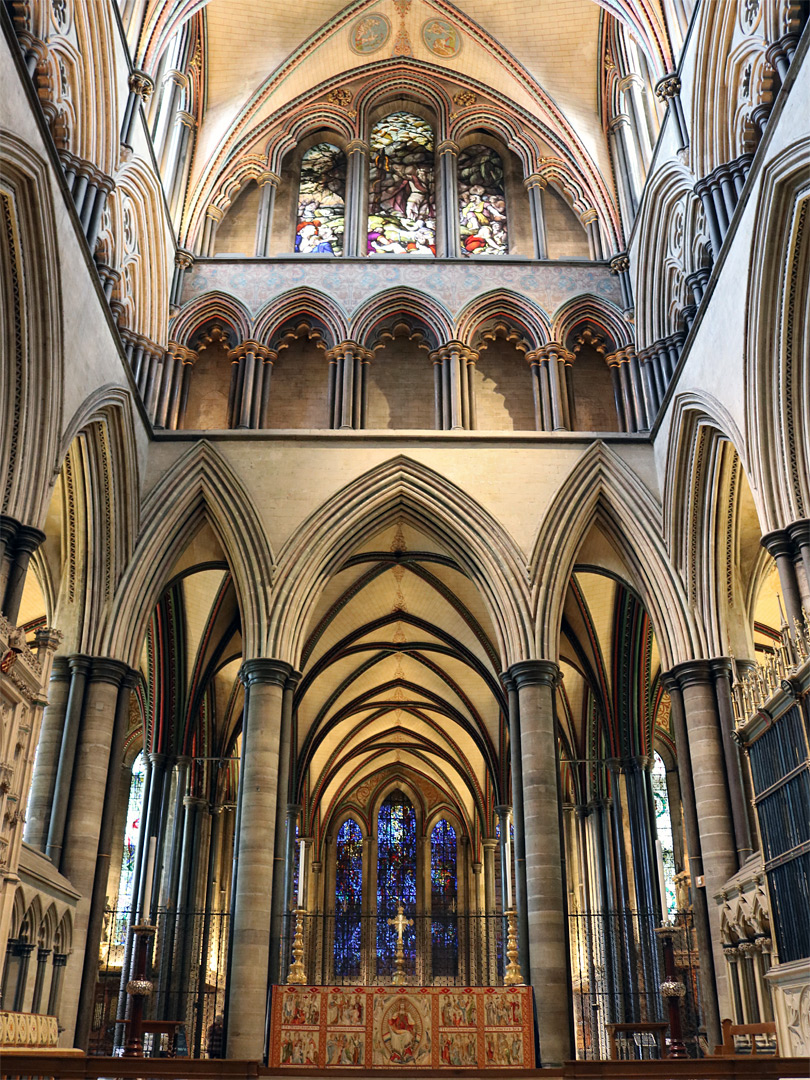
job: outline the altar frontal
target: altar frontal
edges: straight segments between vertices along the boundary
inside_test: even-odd
[[[346,1068],[406,1066],[416,1068],[534,1068],[534,1047],[531,987],[365,987],[277,986],[273,991],[269,1063],[271,1067]]]

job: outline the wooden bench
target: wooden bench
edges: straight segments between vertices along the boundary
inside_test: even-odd
[[[773,1051],[773,1055],[778,1055],[778,1042],[776,1036],[776,1022],[763,1022],[755,1024],[737,1025],[727,1018],[722,1021],[723,1041],[714,1050],[714,1056],[750,1056],[760,1053],[757,1047],[756,1036],[774,1035]],[[734,1038],[735,1036],[749,1036],[751,1048],[750,1054],[738,1055]],[[769,1048],[768,1056],[772,1056]]]

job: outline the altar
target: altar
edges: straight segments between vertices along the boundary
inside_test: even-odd
[[[531,987],[440,987],[394,986],[336,987],[287,985],[273,987],[269,1061],[270,1067],[339,1068],[399,1067],[426,1068],[522,1069],[534,1067],[534,1029]]]

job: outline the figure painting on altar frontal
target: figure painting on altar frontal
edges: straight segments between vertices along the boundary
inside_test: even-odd
[[[399,111],[384,117],[373,128],[370,135],[371,155],[368,233],[368,253],[435,255],[436,216],[434,182],[434,143],[432,127],[425,121],[409,112]]]
[[[512,1032],[487,1032],[485,1036],[485,1067],[507,1066],[520,1067],[524,1066],[523,1051],[523,1035],[521,1031]]]
[[[326,1066],[358,1066],[364,1064],[365,1044],[365,1032],[345,1031],[328,1031],[326,1038],[326,1055],[325,1062]]]
[[[365,995],[361,993],[347,993],[335,992],[330,995],[328,1003],[327,1024],[331,1026],[345,1026],[349,1027],[362,1026],[365,1022]]]
[[[295,993],[285,995],[282,1010],[282,1026],[299,1026],[306,1027],[319,1025],[320,1019],[320,997],[316,995],[307,995]]]
[[[520,1026],[523,1022],[522,1004],[523,998],[516,994],[502,994],[493,995],[487,998],[485,1006],[485,1026],[490,1027]]]
[[[477,1020],[476,998],[472,995],[456,994],[442,995],[440,1007],[440,1023],[442,1027],[475,1027]]]
[[[345,217],[346,155],[336,146],[323,142],[310,147],[302,156],[295,243],[295,251],[299,253],[331,254],[342,255]]]
[[[440,1065],[444,1067],[474,1067],[478,1066],[477,1033],[463,1034],[447,1032],[442,1032],[440,1036]]]
[[[458,185],[460,228],[462,253],[467,256],[490,254],[508,254],[508,236],[503,164],[497,152],[484,145],[474,145],[462,151],[458,159]]]
[[[302,1066],[318,1066],[318,1034],[304,1031],[294,1031],[282,1030],[281,1037],[281,1065]]]
[[[374,1049],[374,1065],[399,1065],[422,1066],[429,1065],[431,1060],[430,1016],[430,999],[426,998],[421,1002],[411,997],[402,996],[392,1001],[375,1000]]]

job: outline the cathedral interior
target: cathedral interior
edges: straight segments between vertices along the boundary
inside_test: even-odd
[[[785,1076],[776,1059],[810,1055],[810,3],[792,0],[298,0],[293,13],[282,0],[5,0],[0,7],[0,344],[0,969],[0,1048],[14,1077],[60,1064],[122,1057],[187,1055],[188,1077],[216,1057],[316,1075],[335,1067],[480,1071],[622,1064],[628,1078],[639,1060],[689,1058],[692,1078],[710,1057],[745,1062],[722,1076]]]

